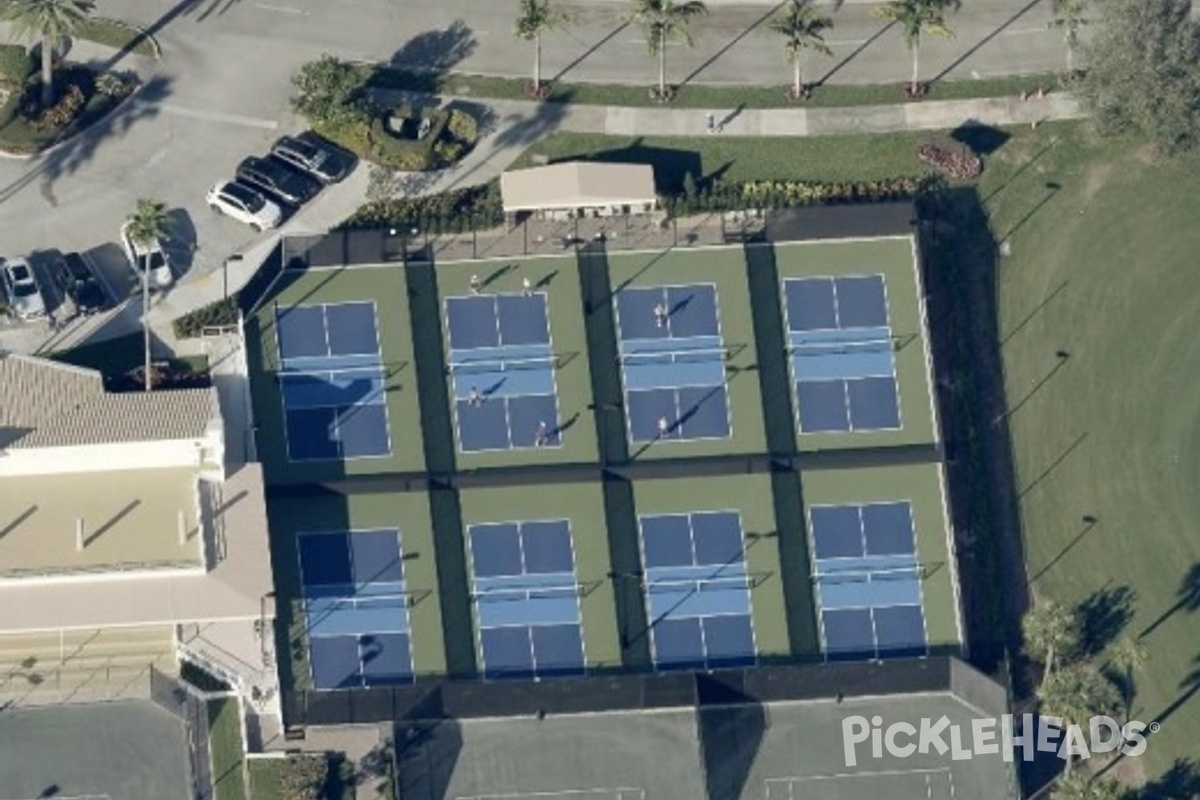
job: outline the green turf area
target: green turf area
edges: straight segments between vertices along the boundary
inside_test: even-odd
[[[282,679],[299,687],[311,687],[311,671],[308,662],[307,622],[303,610],[297,537],[305,532],[391,529],[400,531],[404,573],[412,604],[408,609],[413,665],[417,674],[445,674],[446,668],[439,586],[438,558],[461,558],[460,554],[435,552],[433,534],[431,529],[429,497],[422,493],[388,494],[357,494],[349,498],[330,495],[270,502],[271,543],[277,607],[277,631],[288,638],[280,644],[289,657],[280,660],[281,670],[290,670],[291,675]]]
[[[899,430],[856,433],[798,433],[798,446],[804,450],[836,449],[863,446],[931,443],[936,439],[929,382],[928,359],[924,336],[925,322],[921,303],[912,237],[896,237],[866,241],[815,242],[774,247],[780,279],[822,276],[853,276],[879,274],[884,276],[889,318],[892,332],[901,425]]]
[[[513,430],[514,449],[479,452],[459,452],[458,463],[465,469],[505,465],[592,462],[597,459],[594,412],[589,407],[591,403],[588,350],[583,321],[578,268],[575,258],[502,259],[441,264],[436,269],[440,299],[469,296],[471,278],[477,275],[486,294],[520,293],[526,278],[537,292],[545,292],[551,341],[557,364],[554,378],[557,391],[557,403],[563,443],[561,447],[531,448],[538,430]],[[448,363],[450,342],[444,311],[441,322]],[[447,392],[453,398],[453,381],[447,375]]]
[[[736,86],[689,84],[679,88],[668,108],[754,108],[835,107],[901,103],[905,101],[901,84],[851,85],[828,85],[816,88],[811,97],[799,107],[787,94],[790,85]],[[525,89],[528,78],[508,78],[457,73],[443,75],[415,74],[397,70],[380,70],[372,80],[373,85],[477,98],[528,99]],[[648,67],[646,82],[633,84],[555,83],[549,102],[619,106],[657,106],[648,93],[653,81]],[[1056,77],[1050,75],[1026,75],[934,82],[928,100],[1011,96],[1053,85]],[[811,67],[815,77],[825,66],[818,62]],[[786,70],[782,63],[779,75],[765,76],[770,79],[782,76]]]
[[[464,529],[475,523],[566,519],[570,521],[575,563],[576,579],[580,591],[579,606],[583,629],[585,659],[589,667],[603,669],[620,667],[621,655],[613,612],[614,602],[602,493],[599,484],[558,484],[549,491],[540,486],[476,489],[461,492],[462,512]],[[462,555],[470,565],[469,544]]]
[[[246,333],[255,415],[259,427],[258,448],[269,480],[316,480],[389,471],[420,471],[425,467],[420,410],[416,387],[415,366],[404,271],[401,267],[382,267],[368,270],[323,269],[306,272],[285,272],[276,286],[271,301],[247,320]],[[384,382],[391,447],[391,456],[343,460],[289,461],[279,381],[279,359],[274,317],[276,308],[326,303],[333,304],[352,301],[374,301],[376,305],[377,332],[385,377]]]
[[[907,132],[903,133],[800,137],[632,137],[557,132],[538,141],[518,159],[513,168],[534,166],[536,157],[555,161],[581,159],[623,163],[653,163],[658,189],[674,193],[682,191],[685,173],[691,172],[698,184],[715,177],[727,182],[753,180],[868,181],[923,174],[928,170],[916,157],[917,148],[934,134],[930,132]]]
[[[1129,766],[1157,774],[1177,757],[1194,756],[1200,728],[1196,659],[1200,649],[1200,537],[1193,522],[1200,512],[1200,417],[1193,406],[1200,393],[1200,340],[1192,330],[1200,311],[1199,228],[1195,223],[1196,198],[1200,190],[1200,160],[1162,161],[1142,147],[1092,141],[1072,125],[1041,129],[991,164],[983,186],[994,236],[1010,241],[1012,255],[999,261],[1000,335],[1006,377],[1017,485],[1029,569],[1036,595],[1074,603],[1093,596],[1115,600],[1128,588],[1132,614],[1122,631],[1142,638],[1149,659],[1137,678],[1134,718],[1164,724],[1143,757]],[[1070,355],[1060,367],[1058,350]]]
[[[772,509],[771,482],[763,476],[731,476],[717,478],[713,477],[640,481],[633,486],[638,516],[705,511],[738,511],[741,520],[747,570],[751,575],[751,600],[756,650],[765,659],[787,655],[790,650],[780,562],[778,537],[796,535],[795,531],[782,530],[777,524]]]
[[[137,55],[158,59],[160,55],[158,46],[153,37],[130,25],[119,21],[101,18],[91,18],[84,21],[76,33],[79,38],[120,50],[128,49]]]
[[[894,467],[864,467],[851,470],[806,470],[801,477],[805,506],[851,504],[862,505],[881,502],[908,501],[911,505],[918,561],[922,568],[922,593],[928,643],[933,648],[958,645],[962,637],[958,615],[956,568],[950,553],[946,533],[946,510],[940,469],[935,463]]]
[[[282,789],[282,781],[286,763],[284,758],[252,758],[247,760],[247,772],[249,783],[251,800],[283,800]]]
[[[608,257],[610,289],[615,294],[626,288],[698,285],[715,286],[720,331],[726,348],[726,388],[732,435],[728,438],[687,441],[666,440],[630,445],[630,456],[636,459],[671,458],[701,455],[762,452],[765,448],[760,389],[756,371],[756,352],[744,254],[740,248],[709,248],[665,253],[660,251],[625,255],[612,255]]]
[[[224,698],[210,701],[208,705],[210,736],[210,751],[212,766],[212,776],[217,800],[246,800],[246,789],[244,771],[245,752],[241,735],[238,700],[232,698]]]

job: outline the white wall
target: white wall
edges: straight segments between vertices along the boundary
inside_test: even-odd
[[[220,427],[211,427],[204,437],[193,439],[45,448],[14,449],[0,452],[0,477],[50,474],[163,468],[168,467],[203,466],[202,455],[208,457],[211,466],[220,467],[223,456],[223,444]]]

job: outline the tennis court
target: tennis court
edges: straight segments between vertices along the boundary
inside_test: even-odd
[[[629,287],[617,292],[615,301],[629,437],[632,442],[675,441],[728,438],[732,433],[726,385],[726,350],[720,328],[716,285],[707,284],[673,286]]]
[[[733,511],[700,511],[687,514],[644,515],[639,518],[645,573],[646,600],[655,665],[659,669],[687,669],[754,664],[756,653],[751,615],[750,578],[746,564],[740,515]]]
[[[391,455],[391,446],[384,390],[385,376],[378,335],[374,301],[289,306],[275,308],[275,327],[280,366],[279,373],[288,456],[291,461],[342,460]]]
[[[557,364],[552,345],[545,292],[518,293],[448,297],[444,305],[449,344],[449,365],[457,424],[458,448],[464,453],[561,446],[555,369]]]
[[[829,658],[871,658],[924,655],[927,647],[922,588],[922,569],[917,558],[911,506],[906,502],[810,506],[808,511],[814,574],[814,584],[820,616],[824,651]]]
[[[924,797],[928,800],[956,800],[953,772],[947,767],[928,769],[892,770],[768,779],[765,783],[765,800],[857,800],[868,797],[900,796],[910,798]]]
[[[585,663],[577,580],[570,522],[564,519],[475,524],[468,527],[479,650],[485,677],[538,677],[550,675],[583,674]]]
[[[393,529],[301,533],[298,544],[313,685],[319,689],[335,689],[409,682],[413,675],[406,582],[404,574],[400,532]]]
[[[783,289],[790,365],[795,396],[798,427],[801,433],[898,429],[902,425],[884,275],[847,276],[785,279]]]

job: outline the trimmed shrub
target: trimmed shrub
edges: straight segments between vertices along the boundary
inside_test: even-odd
[[[28,51],[24,46],[9,44],[0,44],[0,86],[11,91],[19,91],[23,86],[34,68],[32,60]]]
[[[233,325],[238,322],[238,311],[237,298],[236,294],[227,298],[215,301],[183,315],[172,322],[172,326],[176,337],[182,339],[199,337],[204,328]]]
[[[474,146],[479,136],[478,124],[473,116],[459,109],[450,109],[447,124],[447,130],[452,138],[466,147]]]

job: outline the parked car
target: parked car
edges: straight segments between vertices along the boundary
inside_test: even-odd
[[[259,191],[236,181],[223,181],[214,185],[206,194],[206,201],[212,209],[250,226],[260,232],[278,226],[282,219],[282,211],[279,205],[263,196]]]
[[[74,307],[76,314],[90,315],[105,309],[108,304],[106,294],[89,267],[80,254],[72,252],[57,258],[51,268],[51,275],[54,282],[63,295]]]
[[[169,258],[160,241],[155,240],[147,244],[133,241],[129,234],[131,221],[127,221],[121,228],[121,240],[126,254],[137,281],[137,289],[141,289],[143,272],[147,272],[148,282],[151,290],[159,290],[170,286],[174,278]]]
[[[314,177],[324,184],[336,183],[345,178],[354,168],[357,162],[354,155],[341,149],[310,130],[294,136],[284,136],[273,145],[270,156]]]
[[[47,310],[45,301],[32,269],[25,259],[16,258],[6,261],[0,271],[0,277],[11,308],[19,319],[30,320],[45,317]]]
[[[248,184],[285,203],[298,207],[313,197],[320,191],[321,185],[317,180],[282,162],[271,158],[252,157],[245,158],[239,165],[236,174],[238,181]]]

